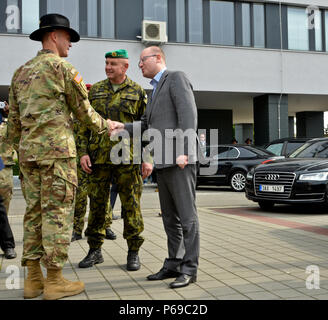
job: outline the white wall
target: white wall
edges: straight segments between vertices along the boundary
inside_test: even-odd
[[[328,71],[328,53],[298,52],[248,48],[226,47],[185,44],[167,44],[162,47],[166,53],[168,69],[181,70],[186,71],[196,91],[236,92],[265,93],[291,93],[328,95],[328,89],[326,78]],[[127,49],[130,57],[130,67],[128,71],[129,76],[146,88],[151,88],[148,79],[144,79],[137,66],[139,55],[144,46],[138,41],[112,41],[97,39],[86,39],[74,44],[70,51],[69,61],[78,69],[86,83],[93,83],[105,78],[104,65],[104,54],[108,51],[122,48]],[[34,56],[41,47],[40,43],[31,40],[26,36],[0,35],[0,61],[2,61],[0,72],[0,85],[9,85],[14,71],[22,64]]]

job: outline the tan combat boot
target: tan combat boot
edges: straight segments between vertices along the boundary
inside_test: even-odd
[[[37,297],[41,294],[42,294],[44,287],[44,278],[41,269],[39,260],[28,260],[27,259],[26,264],[28,271],[27,277],[24,281],[24,297],[25,299],[29,299]]]
[[[56,300],[64,297],[76,295],[84,291],[84,283],[80,281],[73,282],[65,279],[62,275],[62,269],[47,269],[47,277],[44,284],[44,300]]]

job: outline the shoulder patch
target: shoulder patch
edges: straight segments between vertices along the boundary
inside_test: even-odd
[[[80,72],[77,72],[74,77],[73,80],[78,84],[80,84],[82,80],[82,76],[78,73]]]

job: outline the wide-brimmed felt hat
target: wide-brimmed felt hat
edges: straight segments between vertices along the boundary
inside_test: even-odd
[[[39,25],[39,29],[38,29],[33,32],[29,36],[31,40],[40,41],[42,41],[42,37],[45,32],[47,32],[58,29],[63,29],[69,32],[71,38],[71,42],[78,42],[80,39],[80,35],[74,29],[70,28],[70,24],[69,19],[62,15],[58,14],[49,14],[42,16],[40,19]]]

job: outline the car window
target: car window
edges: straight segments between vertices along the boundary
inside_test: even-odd
[[[286,148],[286,153],[289,154],[291,153],[298,148],[304,144],[304,142],[288,142]]]
[[[292,158],[328,158],[328,142],[326,141],[317,141],[319,142],[311,143],[307,143],[303,145],[293,152],[290,156]]]
[[[271,152],[277,155],[281,155],[282,147],[283,147],[283,143],[276,143],[278,144],[273,144],[269,145],[266,149]]]
[[[242,147],[239,148],[240,154],[240,158],[253,158],[257,157],[257,153],[256,153],[249,149]]]
[[[213,156],[213,159],[224,159],[228,158],[229,148],[230,147],[219,147],[221,146],[217,147],[217,154]]]
[[[240,153],[237,148],[233,147],[230,147],[229,150],[228,157],[230,158],[234,158],[234,159],[238,158]]]

